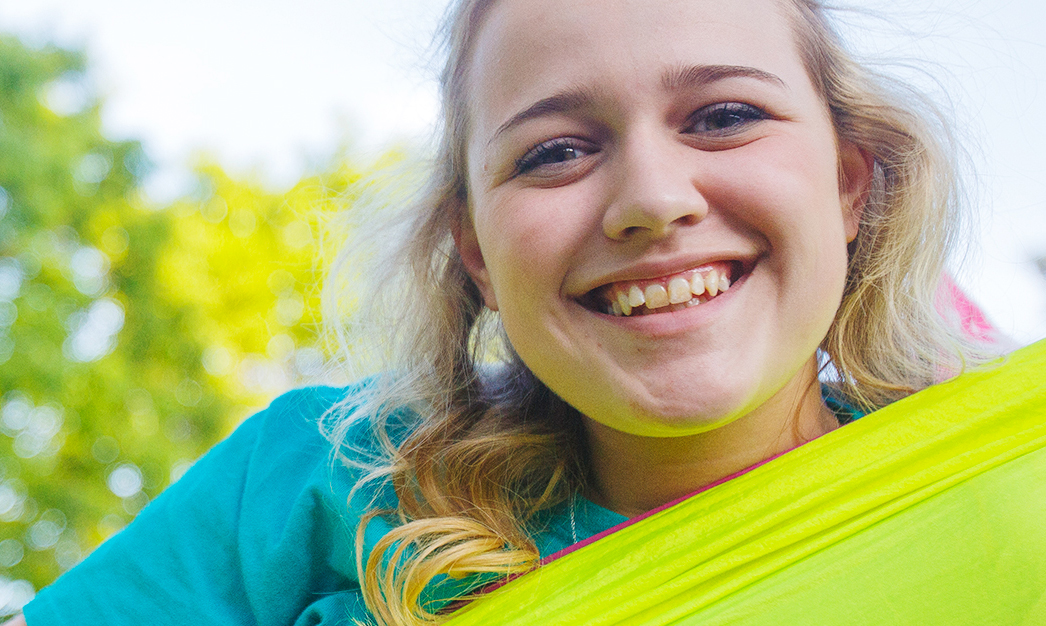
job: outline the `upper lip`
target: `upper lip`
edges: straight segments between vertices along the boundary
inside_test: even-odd
[[[759,255],[752,253],[728,252],[706,253],[698,257],[682,259],[643,261],[584,282],[573,297],[581,298],[615,283],[653,280],[670,276],[719,262],[732,263],[740,263],[743,275],[749,273],[758,260]]]

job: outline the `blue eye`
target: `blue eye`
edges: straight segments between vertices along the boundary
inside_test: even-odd
[[[690,132],[718,135],[727,135],[739,131],[750,123],[763,120],[769,117],[767,113],[757,107],[748,104],[736,102],[725,102],[706,106],[696,112],[689,120],[689,125]]]
[[[516,161],[516,170],[518,174],[524,174],[542,166],[557,166],[573,160],[579,159],[596,151],[581,145],[576,139],[560,138],[540,144],[533,148],[522,157]]]

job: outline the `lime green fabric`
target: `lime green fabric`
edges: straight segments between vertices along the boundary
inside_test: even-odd
[[[996,363],[935,386],[871,414],[741,476],[603,538],[510,583],[465,606],[448,622],[451,626],[498,625],[783,625],[1046,625],[1046,342],[1039,342]]]

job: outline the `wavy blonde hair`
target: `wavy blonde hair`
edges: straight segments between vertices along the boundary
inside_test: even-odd
[[[476,35],[493,0],[461,0],[448,14],[444,30],[446,61],[441,77],[442,119],[440,140],[421,191],[382,218],[383,229],[361,226],[372,238],[355,240],[338,262],[327,286],[328,320],[337,319],[346,302],[345,293],[360,294],[360,277],[372,287],[357,297],[365,310],[333,325],[339,342],[354,362],[366,361],[382,371],[365,399],[334,414],[327,433],[340,451],[353,423],[369,419],[381,445],[381,454],[366,461],[344,452],[343,461],[365,467],[367,479],[391,482],[399,501],[395,510],[372,510],[359,524],[358,566],[367,604],[380,625],[433,624],[445,619],[439,605],[426,603],[422,591],[436,580],[478,574],[485,581],[535,568],[540,556],[531,535],[542,514],[583,492],[586,475],[584,442],[578,413],[548,390],[517,357],[465,269],[450,234],[467,209],[466,152],[471,57]],[[963,369],[974,350],[935,308],[935,296],[945,260],[958,235],[960,198],[953,159],[956,153],[946,122],[926,100],[855,63],[827,20],[825,7],[815,0],[780,0],[788,4],[804,65],[830,112],[838,137],[868,151],[875,159],[873,183],[850,255],[845,294],[820,351],[841,396],[864,411],[878,408]],[[395,527],[364,555],[363,527],[378,515],[390,518]],[[395,413],[411,415],[403,437],[388,434],[388,419]],[[389,241],[399,241],[391,255],[376,254]],[[373,359],[362,355],[362,344],[371,345]]]

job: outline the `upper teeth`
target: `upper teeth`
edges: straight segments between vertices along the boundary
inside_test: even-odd
[[[645,304],[645,297],[643,291],[637,286],[633,285],[629,290],[628,297],[629,304],[634,308]]]
[[[692,298],[691,283],[684,278],[680,277],[676,277],[669,282],[668,293],[670,303],[675,304],[687,302]]]
[[[648,308],[659,308],[668,305],[670,302],[667,290],[661,285],[656,283],[648,286],[644,291],[645,303]]]
[[[717,271],[713,268],[708,274],[704,282],[706,291],[710,297],[716,296],[719,290],[720,281],[719,280],[720,277]]]
[[[667,281],[667,286],[659,282],[652,283],[643,288],[636,284],[626,285],[614,285],[610,300],[610,312],[616,316],[631,316],[634,310],[644,306],[648,309],[656,309],[671,305],[694,306],[728,290],[731,283],[726,272],[721,273],[714,268],[704,272],[694,272],[691,277],[677,276]],[[706,296],[701,300],[697,296]]]

